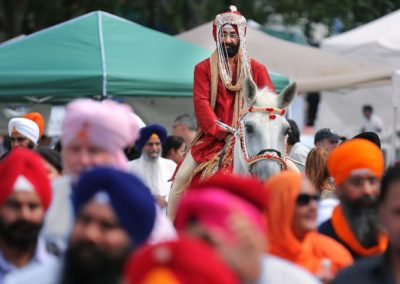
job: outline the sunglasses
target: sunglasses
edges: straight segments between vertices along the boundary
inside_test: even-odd
[[[304,206],[309,204],[312,200],[317,201],[321,200],[320,199],[320,196],[317,194],[309,195],[311,194],[302,193],[300,194],[299,194],[296,200],[296,205],[300,206]]]

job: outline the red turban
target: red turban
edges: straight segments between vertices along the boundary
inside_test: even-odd
[[[238,279],[228,267],[210,247],[198,240],[186,238],[182,238],[176,241],[167,242],[145,247],[135,252],[129,260],[125,268],[125,278],[127,283],[144,284],[156,283],[171,284],[218,284],[216,283],[232,284],[239,283]]]
[[[334,177],[336,184],[340,185],[351,175],[356,171],[367,170],[375,174],[379,179],[382,176],[384,168],[384,159],[381,150],[373,143],[364,139],[352,139],[352,140],[345,142],[331,152],[328,158],[328,162],[327,163],[329,174]]]
[[[267,201],[267,189],[260,180],[254,177],[250,176],[232,175],[234,174],[217,173],[217,174],[206,180],[194,186],[195,189],[199,189],[212,187],[216,187],[227,191],[245,200],[262,211],[266,211]]]
[[[0,162],[0,205],[2,205],[11,193],[15,191],[35,191],[39,197],[45,210],[49,207],[51,200],[52,193],[49,178],[43,161],[40,155],[28,149],[19,147],[14,149],[7,155],[5,159]]]

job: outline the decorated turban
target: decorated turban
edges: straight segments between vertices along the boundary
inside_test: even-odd
[[[267,190],[260,180],[254,177],[229,174],[222,173],[218,173],[207,180],[195,185],[193,189],[200,189],[210,187],[216,187],[227,191],[241,198],[250,203],[257,208],[262,211],[266,210],[267,200]]]
[[[74,207],[75,215],[79,214],[82,207],[89,202],[93,200],[109,204],[115,212],[122,227],[126,230],[135,246],[144,242],[149,236],[155,223],[156,213],[155,201],[149,190],[143,183],[143,182],[133,175],[113,168],[103,167],[96,167],[83,173],[74,187],[72,199]]]
[[[200,190],[190,190],[184,195],[179,204],[175,221],[175,224],[178,231],[182,231],[189,224],[195,219],[201,226],[222,236],[224,240],[234,244],[237,240],[235,234],[228,225],[228,221],[232,213],[239,213],[249,220],[256,229],[260,231],[265,231],[266,227],[263,215],[258,209],[243,199],[225,190],[215,187],[211,187],[207,188],[203,188]]]
[[[212,30],[213,36],[215,41],[217,41],[217,34],[218,32],[223,26],[230,25],[234,28],[237,34],[239,35],[238,25],[244,27],[244,32],[245,34],[247,25],[246,20],[237,9],[235,6],[231,5],[228,9],[230,10],[217,15],[213,23],[213,32]]]
[[[30,112],[32,113],[28,113],[22,116],[22,118],[26,118],[31,120],[35,122],[38,125],[39,129],[39,135],[41,136],[44,134],[45,124],[43,117],[39,112]]]
[[[198,240],[183,237],[176,241],[162,243],[141,248],[137,251],[129,258],[124,270],[124,279],[126,283],[145,284],[153,284],[157,283],[170,284],[234,284],[239,282],[236,276],[221,259],[219,255],[207,245]]]
[[[332,151],[328,158],[328,162],[327,164],[330,175],[334,177],[336,184],[340,185],[350,176],[355,173],[367,170],[373,173],[380,178],[382,175],[384,168],[384,159],[381,150],[373,143],[365,139],[361,139],[357,138],[343,143]]]
[[[147,126],[140,129],[140,136],[137,140],[135,144],[135,146],[138,151],[142,151],[142,150],[144,146],[151,137],[153,134],[157,135],[160,140],[161,144],[166,140],[167,136],[167,131],[165,127],[159,124],[151,124]]]
[[[51,187],[47,172],[42,158],[36,153],[28,149],[19,147],[14,149],[7,155],[5,159],[0,162],[0,204],[3,204],[10,194],[14,192],[28,191],[29,192],[36,192],[39,197],[44,208],[46,211],[50,204],[52,195]]]
[[[37,124],[31,120],[26,118],[14,118],[9,121],[8,126],[8,133],[11,138],[11,136],[14,130],[15,131],[22,135],[26,137],[34,143],[37,144],[38,141],[40,136],[40,132],[39,128]]]
[[[89,99],[78,99],[67,105],[66,110],[66,114],[62,123],[62,127],[61,142],[64,147],[70,143],[75,137],[85,137],[93,144],[114,154],[116,160],[116,164],[119,168],[126,169],[127,160],[123,152],[123,149],[133,144],[137,138],[138,132],[138,126],[135,119],[132,115],[132,110],[129,106],[108,100],[100,102]]]

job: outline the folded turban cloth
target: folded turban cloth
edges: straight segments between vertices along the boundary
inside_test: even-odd
[[[113,168],[103,167],[96,167],[83,173],[74,187],[72,199],[74,207],[75,215],[77,215],[83,206],[92,200],[99,193],[106,194],[110,200],[110,204],[115,212],[122,227],[126,230],[135,246],[144,242],[149,236],[155,223],[156,213],[155,201],[149,190],[138,178],[131,174]]]
[[[22,116],[22,118],[26,118],[31,120],[35,122],[38,126],[39,128],[39,132],[40,136],[42,136],[44,132],[45,127],[45,123],[42,115],[38,112],[30,112],[32,113],[28,113]]]
[[[161,283],[166,284],[230,284],[239,283],[237,277],[223,261],[217,253],[207,245],[200,241],[195,239],[191,239],[184,237],[176,241],[167,242],[141,248],[133,254],[129,258],[124,270],[124,279],[126,283],[147,284]]]
[[[39,154],[25,148],[18,147],[14,149],[7,155],[5,159],[0,162],[0,204],[3,204],[11,193],[17,191],[35,191],[39,197],[44,208],[46,211],[50,204],[52,196],[52,192],[48,174],[43,161]]]
[[[182,231],[189,224],[195,220],[203,227],[218,234],[224,238],[224,240],[234,244],[237,240],[235,234],[228,225],[228,220],[232,213],[238,213],[251,222],[255,229],[263,231],[267,228],[262,214],[259,209],[252,205],[248,202],[222,189],[214,187],[204,188],[201,190],[190,190],[184,195],[179,204],[175,221],[175,225],[178,231]]]
[[[328,158],[327,164],[330,175],[334,177],[336,184],[340,185],[350,176],[355,172],[363,170],[367,170],[375,174],[379,178],[381,178],[384,168],[384,159],[381,150],[373,143],[365,139],[358,138],[343,143],[332,151]]]
[[[36,144],[38,142],[40,135],[40,131],[38,125],[33,121],[29,119],[25,118],[14,118],[9,121],[8,126],[8,133],[10,138],[15,128],[18,133],[26,137],[30,140]]]
[[[151,124],[147,126],[140,129],[140,136],[138,140],[136,141],[135,146],[138,151],[142,151],[142,150],[144,146],[150,138],[152,134],[155,134],[159,137],[161,144],[166,140],[167,136],[167,131],[165,127],[159,124]]]
[[[381,142],[379,136],[374,132],[363,132],[353,137],[353,139],[360,138],[368,140],[375,144],[380,148],[381,148]]]
[[[210,178],[195,185],[194,185],[193,189],[200,189],[210,187],[216,187],[227,191],[243,199],[259,209],[259,210],[264,211],[267,205],[267,189],[260,180],[254,177],[250,176],[245,176],[222,173],[218,173]]]
[[[64,147],[70,143],[75,137],[80,136],[87,137],[89,142],[114,154],[116,162],[115,165],[122,169],[127,169],[127,160],[124,154],[123,149],[133,144],[138,136],[138,125],[132,113],[132,109],[128,106],[113,101],[107,100],[100,102],[89,99],[77,99],[66,106],[66,113],[62,125],[61,143]]]

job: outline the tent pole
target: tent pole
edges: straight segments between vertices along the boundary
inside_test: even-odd
[[[392,92],[393,114],[393,130],[391,142],[391,153],[389,161],[388,159],[389,165],[390,165],[394,164],[396,160],[397,140],[397,124],[398,110],[400,91],[400,70],[398,70],[393,74],[392,79]]]

